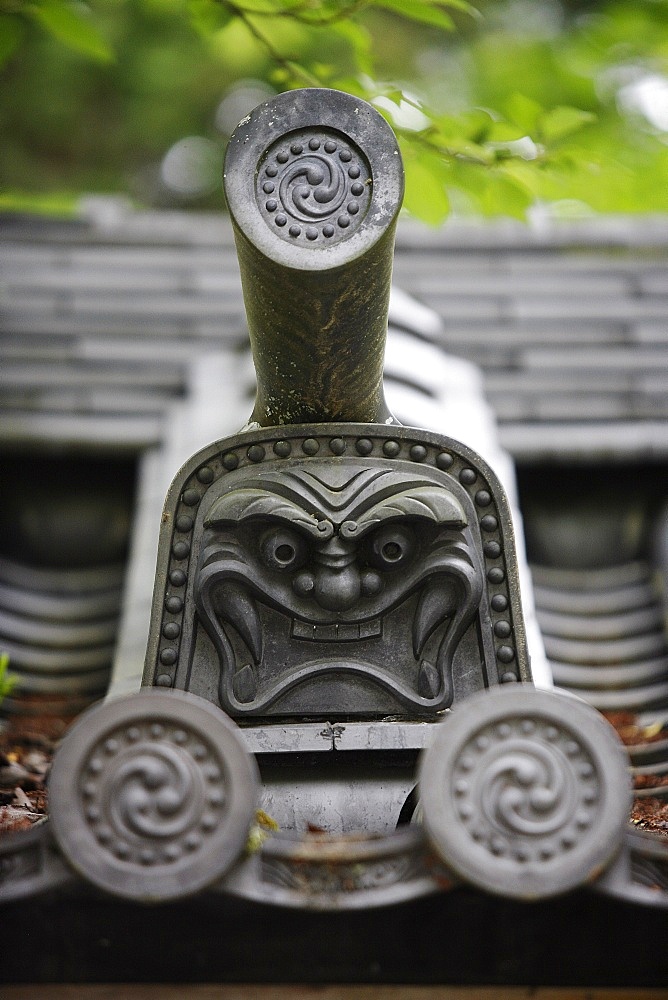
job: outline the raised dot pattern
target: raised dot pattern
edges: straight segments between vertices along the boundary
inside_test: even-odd
[[[304,246],[330,245],[348,237],[356,231],[367,212],[371,198],[371,168],[361,151],[341,134],[308,128],[280,139],[268,149],[261,160],[256,183],[256,195],[259,208],[269,227],[286,242]]]
[[[200,736],[185,727],[153,725],[147,719],[127,728],[122,727],[100,740],[90,751],[82,769],[79,791],[84,819],[101,848],[128,865],[142,867],[171,866],[181,858],[198,850],[223,819],[221,811],[226,799],[226,779],[217,758],[209,747],[203,745]]]
[[[567,729],[537,721],[512,718],[479,731],[463,748],[452,779],[452,793],[458,814],[472,839],[494,856],[505,856],[522,865],[530,861],[545,861],[569,851],[578,840],[578,832],[594,825],[599,797],[599,777],[586,750]]]
[[[515,648],[507,643],[513,639],[513,629],[509,620],[509,602],[498,518],[491,513],[493,499],[477,471],[447,452],[430,450],[422,444],[406,442],[403,446],[398,440],[390,439],[374,442],[371,438],[353,437],[349,443],[342,437],[328,439],[307,438],[302,441],[283,439],[254,444],[246,448],[223,453],[220,458],[220,471],[233,472],[242,461],[258,464],[268,460],[284,459],[300,452],[309,458],[320,454],[341,456],[348,448],[352,453],[365,457],[377,453],[379,457],[397,459],[404,455],[414,462],[432,464],[456,477],[466,487],[479,510],[487,579],[493,588],[490,594],[491,609],[494,613],[492,627],[497,640],[507,640],[497,645],[496,654],[500,665],[501,680],[505,683],[518,680]],[[187,580],[185,563],[190,551],[189,536],[194,526],[192,513],[200,501],[201,488],[195,489],[197,483],[207,486],[220,474],[210,464],[199,469],[182,494],[180,511],[175,523],[177,532],[172,548],[173,564],[168,578],[171,585],[165,595],[165,609],[169,617],[163,619],[155,683],[168,687],[174,683],[174,668],[178,658],[178,645],[181,629],[179,621],[174,621],[173,616],[182,617],[184,588]],[[332,154],[340,147],[330,139],[325,145]],[[278,167],[273,168],[266,167],[270,177],[278,174]],[[173,668],[166,673],[164,667]]]

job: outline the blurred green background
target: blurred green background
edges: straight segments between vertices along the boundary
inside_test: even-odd
[[[225,143],[236,123],[255,105],[281,89],[309,85],[335,86],[372,99],[400,133],[407,174],[406,206],[413,214],[436,224],[450,213],[526,216],[531,211],[570,216],[598,212],[655,212],[668,210],[668,0],[480,0],[471,8],[461,0],[99,0],[0,0],[0,208],[68,210],[82,193],[123,193],[142,206],[217,209],[223,205],[220,176]]]

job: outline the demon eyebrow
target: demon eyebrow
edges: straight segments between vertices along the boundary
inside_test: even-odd
[[[238,523],[252,518],[269,517],[283,521],[317,539],[325,540],[333,535],[333,526],[331,522],[315,514],[311,514],[292,501],[268,491],[260,491],[242,488],[229,492],[217,500],[207,515],[204,523],[206,528],[217,528],[226,523]]]
[[[359,538],[375,527],[384,522],[411,517],[430,521],[442,526],[462,528],[468,524],[468,520],[461,504],[453,494],[443,488],[433,487],[417,487],[388,497],[361,514],[356,520],[351,519],[344,522],[339,533],[345,537],[354,537]]]

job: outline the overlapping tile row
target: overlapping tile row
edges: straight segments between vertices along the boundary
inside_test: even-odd
[[[635,782],[635,795],[640,797],[668,795],[668,758],[668,638],[665,627],[664,597],[659,575],[648,561],[638,560],[611,567],[592,569],[566,569],[533,566],[532,571],[537,614],[555,684],[583,698],[599,710],[610,713],[627,713],[640,734],[647,733],[649,738],[629,747]]]
[[[452,353],[482,365],[487,394],[500,421],[502,442],[517,458],[534,460],[542,455],[591,456],[612,449],[618,455],[668,455],[668,322],[668,220],[595,219],[553,224],[541,230],[504,222],[485,226],[457,223],[433,232],[405,224],[399,228],[394,282],[436,310],[444,320],[443,332],[426,334]],[[182,395],[192,357],[235,342],[243,326],[243,310],[231,230],[220,217],[121,212],[114,216],[68,223],[6,222],[0,246],[0,326],[2,333],[1,437],[21,443],[37,440],[78,441],[137,450],[156,440],[165,406]]]
[[[395,280],[442,316],[448,349],[479,364],[485,373],[485,390],[500,422],[502,442],[519,461],[555,457],[593,459],[609,453],[618,457],[663,456],[668,452],[668,396],[665,390],[668,378],[668,219],[605,219],[553,224],[539,231],[507,223],[476,230],[461,223],[420,242],[406,229],[395,265]]]
[[[0,650],[8,656],[10,673],[16,678],[15,686],[2,705],[2,714],[75,714],[104,695],[108,685],[122,596],[123,566],[102,566],[91,569],[42,569],[0,557]]]

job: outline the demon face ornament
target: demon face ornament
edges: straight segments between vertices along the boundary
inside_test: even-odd
[[[513,545],[499,485],[482,461],[462,446],[429,433],[402,428],[346,425],[309,426],[306,438],[301,428],[249,432],[211,447],[182,472],[168,498],[163,545],[165,589],[157,595],[154,610],[162,622],[155,630],[148,682],[188,689],[217,703],[232,716],[382,717],[434,715],[470,692],[503,681],[529,679],[529,670],[514,572]]]

